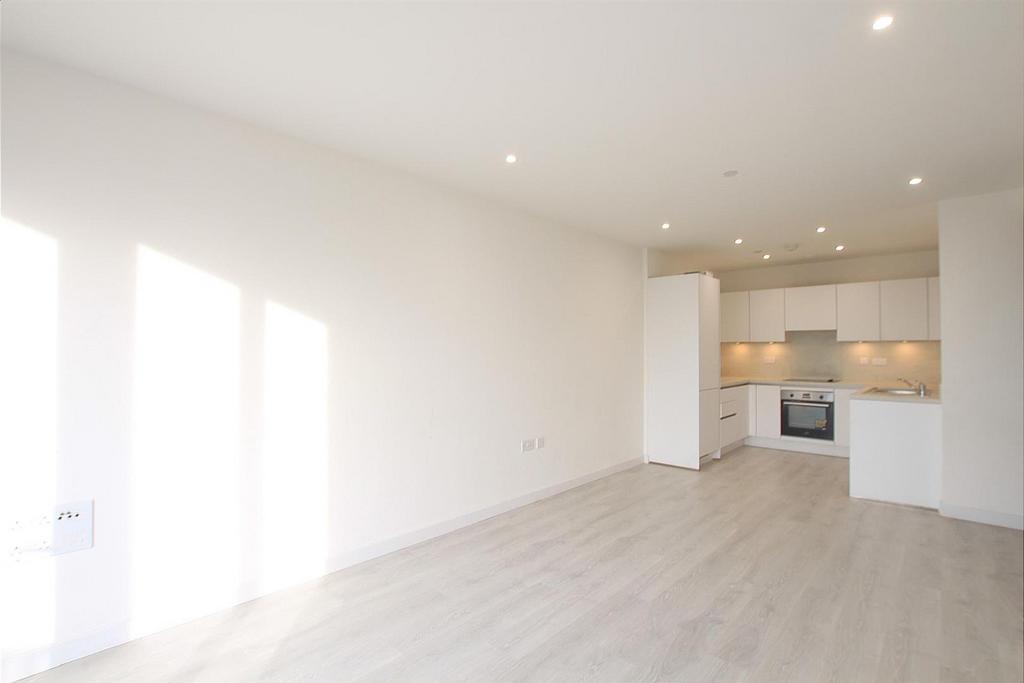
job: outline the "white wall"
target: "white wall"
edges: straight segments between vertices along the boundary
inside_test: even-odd
[[[946,515],[1017,528],[1024,526],[1024,329],[1024,189],[939,202],[940,253],[943,282],[941,298],[943,405],[943,466],[941,512]]]
[[[43,255],[0,314],[0,337],[53,329],[10,318],[24,299],[52,307],[45,288],[57,283],[55,362],[43,340],[25,342],[43,370],[56,364],[56,405],[16,398],[17,385],[0,386],[22,413],[47,413],[19,432],[22,443],[45,443],[47,419],[56,421],[56,450],[30,459],[0,439],[0,477],[12,491],[32,479],[56,501],[96,500],[95,548],[33,563],[31,573],[7,566],[10,591],[52,601],[6,641],[4,678],[63,661],[393,548],[639,459],[642,445],[642,250],[566,229],[297,141],[22,56],[3,54],[3,232],[9,252],[26,240],[55,257],[53,270]],[[545,450],[520,455],[522,438],[545,435]],[[29,616],[6,610],[11,623]],[[45,495],[19,504],[47,504]]]

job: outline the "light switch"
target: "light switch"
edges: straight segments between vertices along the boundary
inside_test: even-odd
[[[887,366],[887,358],[883,357],[876,357],[872,359],[872,365],[879,366]]]
[[[869,365],[870,361],[871,360],[867,357],[860,357],[859,360],[859,364],[862,365]]]

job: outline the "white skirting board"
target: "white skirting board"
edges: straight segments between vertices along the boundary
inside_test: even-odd
[[[939,513],[943,516],[956,519],[1019,530],[1024,530],[1024,515],[984,510],[968,507],[952,505],[940,501],[939,508]]]
[[[849,448],[818,440],[787,437],[778,438],[768,437],[755,437],[747,437],[743,443],[750,446],[795,452],[800,452],[846,458],[849,458]]]
[[[339,555],[328,560],[325,575],[437,537],[484,520],[628,469],[643,463],[643,458],[636,457],[598,471],[569,480],[463,515],[391,538],[385,541]],[[149,634],[128,635],[135,633],[130,622],[126,621],[80,639],[58,643],[49,647],[25,651],[0,653],[0,683],[9,683],[94,653],[129,642]],[[253,587],[242,586],[239,592],[242,597],[228,609],[270,593],[261,593]],[[198,615],[192,621],[210,615]],[[287,586],[279,590],[287,590],[295,586]],[[322,576],[311,580],[318,581]]]

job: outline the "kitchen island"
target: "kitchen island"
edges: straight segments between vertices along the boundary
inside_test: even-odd
[[[850,397],[850,466],[849,489],[851,497],[937,509],[939,503],[942,457],[941,402],[937,391],[922,396],[911,393],[896,393],[869,387]]]

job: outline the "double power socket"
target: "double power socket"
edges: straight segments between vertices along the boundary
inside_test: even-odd
[[[521,452],[524,453],[545,448],[545,437],[541,436],[533,438],[526,439],[521,442]]]
[[[93,544],[93,500],[63,503],[48,509],[14,519],[4,528],[0,527],[0,546],[11,559],[18,562],[24,559],[53,556],[91,548]]]

